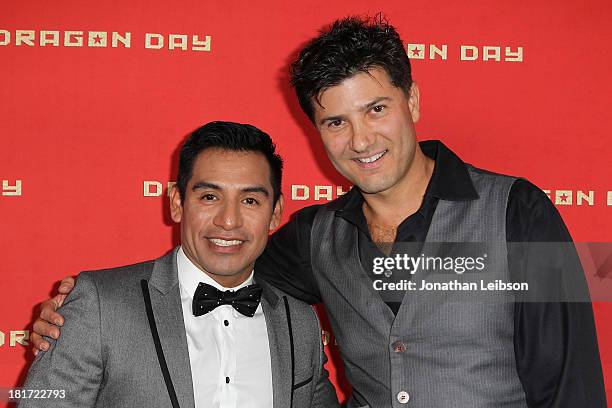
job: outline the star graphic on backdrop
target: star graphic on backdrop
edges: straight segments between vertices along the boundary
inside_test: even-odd
[[[101,44],[102,37],[98,34],[98,35],[95,36],[97,37],[94,37],[94,42],[98,44]]]
[[[568,196],[567,194],[562,194],[560,197],[561,201],[566,202],[567,202]]]
[[[413,56],[418,56],[420,55],[420,51],[419,49],[415,47],[416,48],[412,49],[412,52]]]

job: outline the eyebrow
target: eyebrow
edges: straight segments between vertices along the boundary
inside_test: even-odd
[[[200,181],[201,182],[197,182],[193,185],[192,190],[193,191],[200,189],[206,189],[221,190],[222,188],[218,185],[212,183]]]
[[[262,186],[253,186],[251,187],[247,187],[242,189],[241,191],[247,193],[260,193],[269,198],[270,194],[270,193],[267,189]]]
[[[370,109],[381,102],[386,101],[391,101],[391,97],[378,97],[363,106],[358,110],[363,111],[361,112],[366,111]],[[335,116],[326,116],[322,118],[319,122],[319,125],[323,125],[325,122],[344,119],[344,115],[337,115]]]
[[[195,183],[192,188],[192,192],[199,189],[203,189],[222,190],[222,187],[216,184],[208,182],[201,181]],[[270,193],[265,187],[261,186],[251,186],[240,189],[244,193],[260,193],[269,198]]]
[[[379,97],[377,98],[376,98],[372,101],[364,106],[362,109],[363,110],[368,110],[379,103],[384,101],[386,102],[391,101],[391,98],[389,97]]]

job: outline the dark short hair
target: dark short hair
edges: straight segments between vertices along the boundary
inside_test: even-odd
[[[275,151],[275,145],[268,134],[251,125],[231,122],[215,121],[210,122],[195,130],[183,144],[180,151],[177,185],[182,202],[185,198],[187,185],[193,174],[193,166],[199,154],[206,149],[211,148],[233,151],[258,152],[264,155],[268,162],[270,169],[270,180],[273,190],[273,201],[275,205],[281,194],[282,171],[283,163],[282,158]]]
[[[394,86],[403,89],[408,95],[412,83],[410,62],[399,34],[380,14],[373,18],[349,17],[335,21],[304,47],[290,67],[290,80],[302,109],[310,119],[314,123],[314,108],[313,101],[317,101],[321,93],[358,73],[377,67],[385,70]]]

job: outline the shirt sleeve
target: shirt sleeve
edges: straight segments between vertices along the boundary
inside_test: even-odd
[[[514,345],[518,375],[525,391],[527,404],[531,408],[552,408],[575,407],[606,408],[606,398],[591,302],[567,302],[543,301],[539,302],[517,302],[515,306]],[[515,245],[511,243],[544,242],[572,243],[571,237],[557,210],[547,196],[534,185],[525,180],[517,180],[510,191],[506,217],[506,232],[508,244],[508,263],[512,280],[520,281],[526,272],[546,270],[542,275],[547,279],[556,276],[567,276],[572,281],[584,286],[588,297],[588,291],[578,256],[572,246],[570,251],[564,250],[560,257],[553,256],[554,250],[530,255],[524,253],[530,245]],[[550,282],[557,288],[563,288],[557,282],[553,282],[554,277]]]
[[[321,299],[318,287],[313,276],[310,253],[310,242],[311,232],[317,210],[321,206],[311,206],[298,211],[291,220],[271,236],[264,252],[258,259],[255,266],[256,275],[261,277],[271,284],[294,297],[310,304],[320,303]]]

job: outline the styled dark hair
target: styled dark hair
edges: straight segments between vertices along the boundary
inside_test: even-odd
[[[209,148],[216,148],[233,151],[261,152],[269,162],[270,172],[270,180],[273,190],[273,201],[275,205],[281,194],[282,170],[283,165],[282,158],[275,151],[275,145],[268,134],[251,125],[231,122],[215,121],[204,125],[193,132],[182,146],[180,152],[177,185],[182,202],[186,195],[187,185],[192,176],[194,163],[201,152]]]
[[[290,80],[302,109],[310,119],[314,123],[314,100],[318,103],[321,92],[340,83],[356,74],[376,67],[384,69],[389,76],[393,85],[409,93],[412,83],[410,62],[403,44],[396,30],[380,14],[373,18],[349,17],[335,21],[304,47],[290,67]]]

